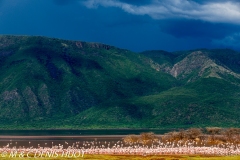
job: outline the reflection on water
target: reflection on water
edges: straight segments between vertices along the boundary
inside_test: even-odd
[[[17,148],[22,147],[27,148],[31,147],[35,148],[42,147],[50,147],[62,145],[64,149],[70,146],[78,145],[79,147],[83,147],[87,144],[91,142],[92,143],[96,143],[106,145],[106,144],[110,147],[120,142],[125,135],[134,134],[139,134],[143,132],[153,132],[156,134],[163,134],[173,130],[167,129],[169,130],[159,130],[139,129],[107,129],[103,130],[7,130],[0,130],[0,147],[7,146],[12,147],[16,146]]]
[[[61,136],[82,135],[122,135],[135,134],[139,134],[143,132],[153,132],[156,134],[164,134],[164,133],[172,131],[174,129],[100,129],[96,130],[92,129],[87,129],[89,130],[0,130],[0,136],[2,135],[6,135],[29,136],[44,136],[48,135],[48,136],[52,135],[57,136]]]

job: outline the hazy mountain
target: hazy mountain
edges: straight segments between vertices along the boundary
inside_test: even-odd
[[[163,51],[148,51],[141,53],[136,53],[104,44],[62,40],[43,37],[15,36],[0,36],[0,108],[1,128],[112,128],[143,127],[182,127],[215,125],[222,126],[238,126],[239,119],[240,97],[240,54],[231,50],[203,50],[175,52],[171,53]]]

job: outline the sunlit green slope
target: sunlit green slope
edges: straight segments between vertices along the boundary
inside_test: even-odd
[[[176,81],[172,76],[162,72],[157,71],[150,59],[138,54],[125,50],[102,44],[71,41],[41,37],[13,36],[0,36],[0,55],[1,59],[0,64],[1,68],[0,73],[0,111],[1,125],[8,124],[15,124],[30,123],[35,125],[36,122],[54,121],[58,122],[79,114],[93,107],[102,107],[101,103],[120,101],[134,97],[155,94],[163,91],[177,85]]]
[[[141,53],[134,53],[130,51],[103,44],[63,40],[44,37],[18,36],[0,36],[0,120],[0,128],[14,129],[19,128],[72,128],[76,129],[87,128],[153,128],[176,127],[211,126],[239,126],[240,116],[240,53],[230,50],[199,50],[175,52],[171,53],[163,51],[148,51]]]

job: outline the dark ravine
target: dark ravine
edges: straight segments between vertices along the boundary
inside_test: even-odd
[[[212,50],[199,50],[175,52],[155,51],[146,51],[142,53],[137,53],[103,44],[64,40],[44,37],[30,36],[0,36],[0,121],[0,129],[55,129],[62,128],[66,129],[101,128],[167,128],[215,126],[239,127],[240,101],[240,54],[235,51],[226,49]]]

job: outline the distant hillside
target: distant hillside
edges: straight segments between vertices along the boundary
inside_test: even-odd
[[[159,69],[165,72],[170,74],[179,80],[187,82],[192,82],[200,78],[214,77],[219,79],[223,79],[229,82],[235,83],[239,83],[240,75],[240,54],[232,50],[222,49],[223,50],[203,50],[179,52],[171,53],[160,51],[148,51],[141,53],[150,58],[154,61],[159,64]]]
[[[33,128],[37,129],[43,128],[143,128],[181,127],[202,126],[238,126],[240,109],[240,54],[231,50],[202,50],[175,52],[171,53],[163,51],[148,51],[141,53],[135,53],[104,44],[62,40],[44,37],[28,36],[0,36],[0,120],[0,128]]]

